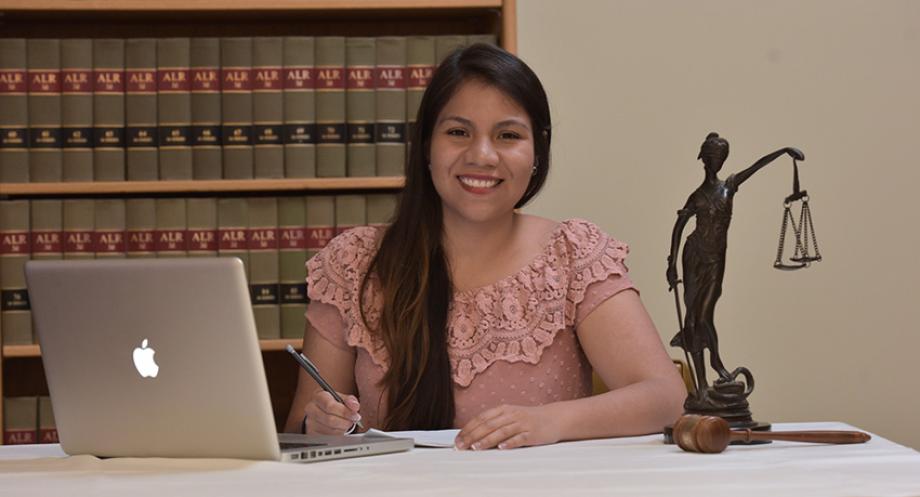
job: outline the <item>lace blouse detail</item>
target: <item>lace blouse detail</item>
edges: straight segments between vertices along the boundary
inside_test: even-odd
[[[558,333],[576,326],[592,309],[579,309],[590,284],[618,277],[628,278],[624,260],[628,252],[626,245],[609,237],[592,223],[578,219],[561,222],[554,230],[547,245],[530,263],[516,272],[490,285],[455,293],[448,314],[448,347],[453,381],[461,387],[469,386],[475,377],[497,361],[537,364],[544,349],[552,344]],[[333,305],[343,317],[347,345],[365,348],[374,363],[383,368],[388,367],[388,358],[382,340],[364,326],[359,313],[357,297],[362,279],[376,250],[377,229],[363,227],[346,232],[335,239],[309,262],[308,290],[310,299]],[[372,278],[370,283],[364,311],[370,330],[374,330],[379,320],[382,301],[378,287]]]

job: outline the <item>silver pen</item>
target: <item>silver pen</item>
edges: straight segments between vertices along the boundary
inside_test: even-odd
[[[287,345],[285,349],[295,360],[321,387],[325,391],[331,394],[334,399],[345,406],[345,402],[320,374],[316,367],[306,356],[301,353],[298,353],[291,345]],[[364,427],[360,420],[355,422],[359,428],[364,429]]]

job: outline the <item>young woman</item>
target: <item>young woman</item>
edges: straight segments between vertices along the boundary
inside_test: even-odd
[[[302,371],[286,430],[344,434],[360,418],[365,426],[391,430],[461,428],[455,447],[462,449],[510,448],[569,440],[656,432],[679,416],[686,391],[628,277],[624,261],[628,248],[585,220],[558,222],[516,212],[543,188],[550,162],[551,121],[546,95],[536,75],[519,59],[499,48],[478,44],[453,53],[436,70],[421,103],[407,167],[405,184],[394,220],[386,229],[358,228],[340,235],[308,263],[309,304],[303,350],[347,403],[339,404]],[[592,397],[592,370],[597,372],[611,391]]]

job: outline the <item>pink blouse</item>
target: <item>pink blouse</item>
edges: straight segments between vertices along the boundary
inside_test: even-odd
[[[575,329],[599,304],[622,290],[634,287],[623,261],[629,251],[627,245],[612,238],[588,221],[574,219],[559,223],[542,252],[522,269],[488,286],[454,293],[448,316],[448,352],[451,364],[456,414],[453,425],[459,428],[484,410],[504,404],[533,406],[588,396],[592,391],[592,369],[579,344]],[[359,227],[339,235],[307,263],[309,304],[306,315],[313,328],[332,345],[345,350],[356,349],[355,377],[362,417],[366,427],[380,427],[385,417],[386,395],[380,384],[389,359],[381,338],[374,333],[380,316],[382,299],[374,280],[370,280],[364,312],[370,329],[364,326],[358,307],[359,288],[378,243],[377,227]]]

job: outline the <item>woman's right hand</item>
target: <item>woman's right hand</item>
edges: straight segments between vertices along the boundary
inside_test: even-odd
[[[306,418],[306,432],[310,434],[318,434],[341,435],[349,431],[361,417],[359,413],[360,405],[357,398],[351,395],[338,394],[345,401],[344,405],[335,400],[330,393],[320,390],[315,394],[310,402],[305,406],[304,411]]]

